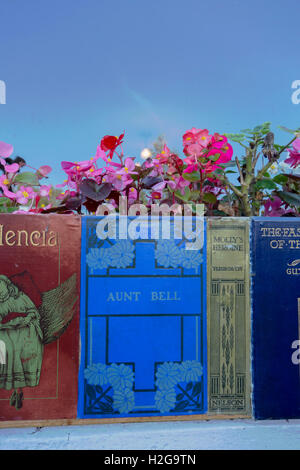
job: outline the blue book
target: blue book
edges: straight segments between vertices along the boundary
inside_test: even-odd
[[[174,219],[171,225],[170,239],[164,239],[160,229],[156,230],[161,219],[157,217],[154,229],[146,220],[138,235],[134,229],[134,220],[117,219],[116,233],[111,232],[109,238],[105,238],[104,217],[84,217],[82,222],[81,295],[81,359],[79,377],[78,418],[150,417],[171,415],[202,414],[207,410],[206,307],[206,248],[204,222],[202,218],[200,244],[190,247],[186,239],[179,239],[174,233]],[[126,231],[132,234],[126,238]]]
[[[252,222],[251,257],[252,265],[252,297],[253,319],[252,337],[253,345],[253,389],[254,411],[255,418],[259,419],[276,418],[300,418],[300,390],[299,369],[300,365],[299,344],[300,296],[300,219],[294,218],[255,218]]]

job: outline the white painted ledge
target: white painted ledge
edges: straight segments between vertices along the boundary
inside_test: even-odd
[[[300,420],[261,421],[245,420],[228,420],[226,421],[215,421],[135,423],[74,426],[46,427],[42,428],[20,428],[0,429],[0,450],[7,450],[17,449],[22,450],[44,450],[49,449],[72,450],[195,450],[264,449],[268,450],[277,449],[300,449]]]

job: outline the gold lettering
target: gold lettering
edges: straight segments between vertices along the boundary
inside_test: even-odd
[[[6,238],[5,236],[6,242],[6,244],[10,246],[11,246],[15,245],[15,241],[14,241],[10,243],[10,240],[14,237],[15,237],[16,233],[11,230],[10,230],[6,232]]]
[[[39,241],[36,244],[34,241],[34,237],[37,236],[38,240],[39,240],[41,235],[39,231],[33,231],[30,236],[30,243],[34,246],[39,246]]]
[[[42,246],[45,247],[46,245],[46,231],[43,231],[42,234]]]
[[[282,249],[284,247],[285,241],[283,240],[271,240],[270,243],[270,247],[274,249]]]
[[[31,233],[24,229],[18,230],[6,230],[5,224],[0,224],[0,247],[5,245],[10,246],[31,246],[36,247],[41,246],[45,247],[48,246],[53,247],[57,246],[59,241],[58,237],[58,233],[51,231],[48,234],[47,231],[43,231],[33,230]]]
[[[288,243],[291,249],[300,249],[300,240],[288,240]]]
[[[28,232],[24,230],[18,230],[18,241],[17,246],[21,246],[22,234],[25,234],[25,245],[28,246]]]
[[[57,235],[56,233],[51,231],[49,235],[48,244],[48,245],[53,247],[57,245]],[[51,244],[52,239],[53,241]]]

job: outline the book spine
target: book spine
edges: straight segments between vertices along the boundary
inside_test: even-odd
[[[208,336],[208,409],[210,413],[243,414],[251,414],[250,393],[251,386],[250,369],[250,305],[249,286],[250,282],[249,271],[249,219],[209,219],[207,225],[207,314]]]

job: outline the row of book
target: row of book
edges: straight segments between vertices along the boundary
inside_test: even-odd
[[[3,215],[0,219],[0,421],[24,420],[132,418],[132,420],[194,415],[251,416],[257,419],[300,418],[300,218],[239,218],[171,219],[168,227],[165,219],[115,219],[59,215]]]

